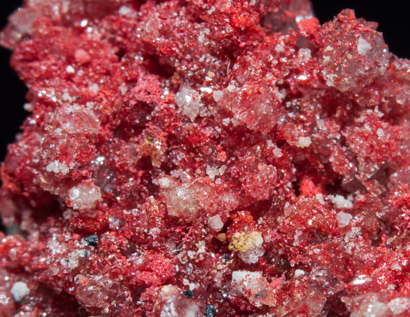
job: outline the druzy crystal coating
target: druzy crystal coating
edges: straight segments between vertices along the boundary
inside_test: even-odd
[[[343,10],[333,21],[320,25],[307,0],[181,0],[159,1],[115,0],[26,0],[22,8],[15,12],[1,35],[1,45],[13,50],[12,65],[29,88],[25,109],[31,111],[1,167],[0,213],[8,235],[0,233],[0,316],[156,316],[160,317],[241,316],[334,316],[373,317],[410,316],[410,115],[410,62],[390,53],[375,23],[356,18],[352,10]]]

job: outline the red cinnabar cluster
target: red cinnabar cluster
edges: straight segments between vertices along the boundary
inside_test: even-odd
[[[156,316],[160,317],[273,316],[332,316],[377,317],[410,316],[410,62],[390,54],[376,23],[357,19],[352,11],[346,9],[331,22],[320,25],[307,0],[185,0],[155,1],[123,0],[28,0],[12,17],[0,36],[2,45],[14,50],[12,64],[29,89],[25,108],[31,112],[1,167],[0,212],[9,235],[0,235],[0,316]]]

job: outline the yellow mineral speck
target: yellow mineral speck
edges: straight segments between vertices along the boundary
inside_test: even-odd
[[[260,233],[258,232],[253,231],[253,232],[246,233],[242,232],[238,232],[233,235],[232,240],[229,246],[229,249],[233,251],[245,252],[249,250],[251,250],[263,244],[263,239]]]

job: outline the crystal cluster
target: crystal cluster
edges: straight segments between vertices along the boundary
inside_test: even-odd
[[[26,0],[22,8],[11,16],[9,25],[1,33],[1,45],[14,50],[12,64],[29,89],[25,109],[31,112],[1,167],[0,213],[9,234],[0,233],[0,316],[156,316],[160,317],[233,316],[331,316],[376,317],[410,316],[410,61],[391,55],[375,23],[356,18],[351,10],[342,11],[333,21],[320,25],[307,0],[180,0],[160,1],[120,0]]]

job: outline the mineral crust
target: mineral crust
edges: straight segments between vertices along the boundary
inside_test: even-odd
[[[307,0],[181,0],[159,1],[121,0],[26,0],[0,35],[2,45],[13,50],[12,64],[29,89],[25,109],[31,111],[1,168],[0,212],[8,236],[0,232],[0,317],[75,316],[157,316],[161,317],[232,316],[346,316],[361,317],[410,316],[410,61],[391,55],[375,23],[356,18],[352,10],[344,10],[332,21],[320,26]]]

